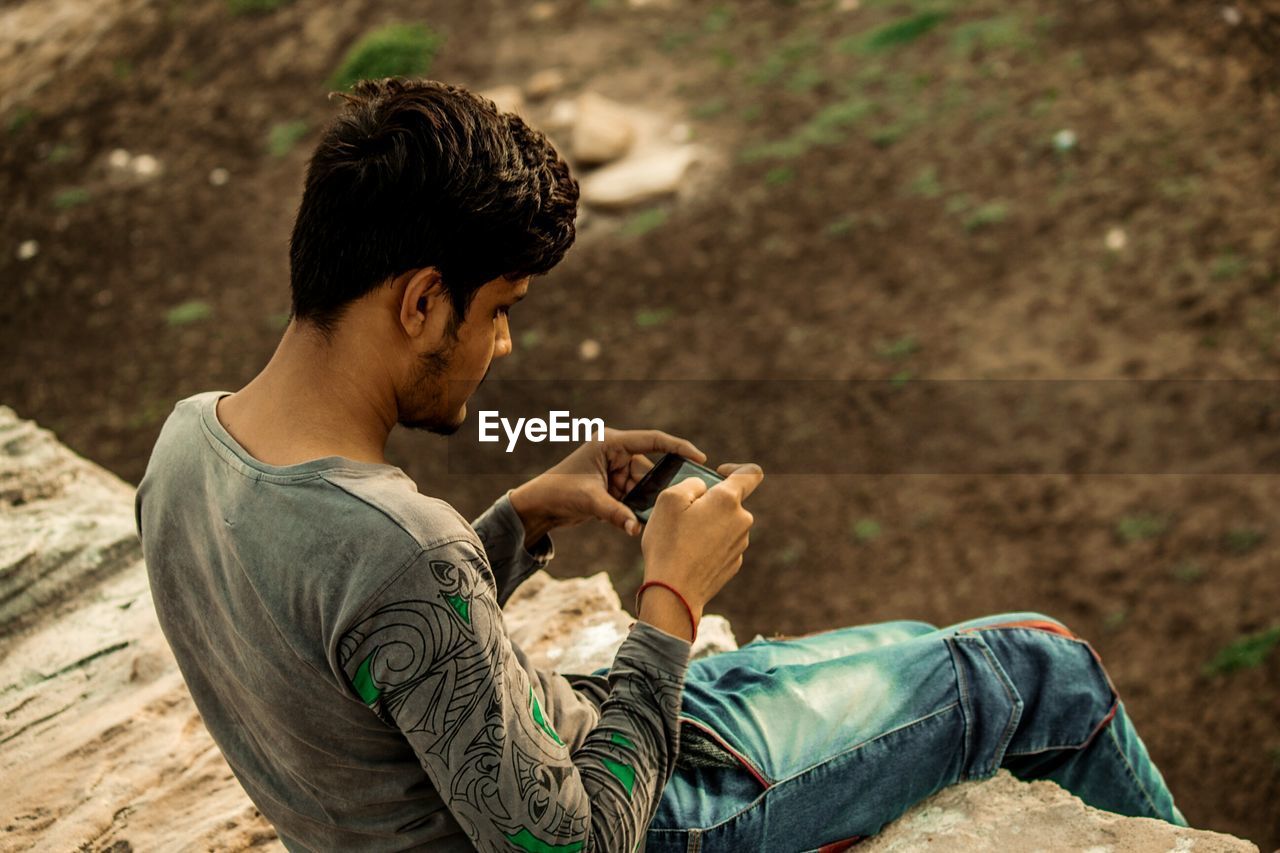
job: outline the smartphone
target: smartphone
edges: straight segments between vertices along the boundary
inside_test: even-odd
[[[642,523],[647,523],[659,493],[668,487],[690,477],[697,477],[712,486],[726,479],[713,470],[674,453],[666,453],[659,460],[622,499],[622,503],[632,510]]]

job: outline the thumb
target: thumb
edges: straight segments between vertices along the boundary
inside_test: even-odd
[[[592,511],[596,517],[617,527],[631,536],[637,536],[641,531],[641,525],[630,508],[607,494],[597,495],[593,503]]]

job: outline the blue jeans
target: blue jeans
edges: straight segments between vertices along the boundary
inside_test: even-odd
[[[874,834],[916,802],[955,782],[990,777],[1002,766],[1021,779],[1049,778],[1097,809],[1186,825],[1094,650],[1057,621],[1037,613],[1010,613],[977,619],[942,629],[921,622],[901,621],[838,629],[794,638],[754,640],[738,650],[695,660],[687,673],[681,726],[696,726],[737,758],[738,767],[679,767],[664,791],[646,838],[646,853],[701,851],[808,851],[827,846],[834,851]]]

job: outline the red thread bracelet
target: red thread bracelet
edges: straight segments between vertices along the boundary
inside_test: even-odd
[[[691,623],[693,634],[691,642],[696,641],[698,622],[695,618],[691,607],[685,598],[676,588],[665,582],[657,580],[652,580],[642,583],[636,592],[635,607],[637,615],[639,614],[642,593],[651,586],[660,586],[667,589],[677,596],[686,609]]]

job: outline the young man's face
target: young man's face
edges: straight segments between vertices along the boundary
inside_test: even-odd
[[[472,300],[465,317],[456,327],[456,341],[446,335],[439,347],[429,352],[420,353],[408,388],[403,393],[399,423],[407,427],[445,434],[456,432],[466,420],[466,402],[487,374],[493,360],[510,354],[512,348],[507,311],[528,292],[530,279],[526,278],[513,282],[500,277],[483,285]]]

